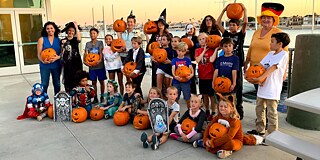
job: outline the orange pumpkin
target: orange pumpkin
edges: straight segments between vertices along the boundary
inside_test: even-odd
[[[53,119],[53,107],[51,104],[48,108],[47,113],[48,117],[51,119]]]
[[[159,42],[151,42],[153,43],[149,44],[148,49],[148,51],[152,56],[154,49],[160,48],[160,46]]]
[[[217,35],[209,35],[206,40],[207,46],[210,48],[214,49],[219,46],[221,41],[221,37]]]
[[[250,66],[246,72],[245,75],[246,78],[257,78],[264,74],[266,70],[265,69],[262,65],[252,65],[254,66]]]
[[[145,23],[144,26],[144,32],[147,34],[151,34],[159,32],[158,31],[157,23],[154,21],[149,21]]]
[[[130,76],[130,75],[136,68],[137,64],[134,62],[128,62],[124,65],[123,69],[126,76]],[[133,74],[135,75],[131,76],[131,78],[135,78],[140,74]]]
[[[113,24],[113,30],[117,32],[124,32],[125,31],[127,26],[125,20],[124,22],[123,18],[116,20]]]
[[[116,126],[121,126],[125,125],[129,122],[130,116],[128,112],[127,111],[123,111],[123,112],[118,111],[114,114],[113,118],[114,124],[118,125]]]
[[[126,44],[124,40],[122,39],[114,39],[113,41],[112,39],[111,46],[112,53],[113,51],[114,53],[119,51],[121,48],[126,46]]]
[[[73,109],[72,114],[72,121],[76,123],[80,123],[85,121],[87,118],[87,113],[86,109],[82,107],[78,107],[78,108]]]
[[[184,120],[183,121],[181,125],[181,128],[183,132],[183,133],[188,134],[196,127],[197,123],[192,120],[188,118]]]
[[[209,137],[211,137],[213,139],[220,138],[224,135],[227,134],[228,130],[228,128],[227,128],[223,125],[219,123],[215,123],[211,125],[209,131]]]
[[[161,48],[158,48],[153,50],[153,54],[152,55],[156,62],[157,61],[159,63],[160,63],[164,62],[167,58],[167,54],[166,50]]]
[[[95,121],[100,120],[104,117],[104,110],[97,107],[95,107],[91,109],[90,114],[90,118]]]
[[[226,13],[227,13],[227,17],[230,19],[238,19],[242,18],[243,14],[243,9],[240,3],[232,3],[228,5]]]
[[[214,82],[214,90],[218,93],[229,93],[230,91],[231,84],[231,80],[228,78],[223,76],[221,77],[217,77]]]
[[[140,130],[144,130],[149,128],[150,127],[150,123],[148,115],[145,115],[139,114],[135,116],[133,122],[134,128]]]
[[[85,58],[85,62],[90,65],[93,66],[95,66],[100,59],[100,55],[98,54],[90,53],[86,55]]]
[[[191,75],[191,71],[189,67],[185,66],[181,66],[177,68],[175,72],[175,75],[183,79],[181,80],[179,81],[181,82],[186,82],[189,80],[185,77],[189,77],[187,76]]]
[[[56,51],[55,50],[51,48],[48,48],[44,50],[41,52],[41,58],[44,62],[44,60],[49,60],[57,56]]]
[[[188,46],[188,49],[191,49],[194,45],[193,41],[188,38],[183,38],[182,37],[181,42],[185,42]]]

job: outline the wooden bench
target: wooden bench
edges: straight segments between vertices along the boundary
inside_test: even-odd
[[[266,143],[274,147],[289,153],[298,157],[297,159],[315,160],[319,160],[320,158],[320,145],[312,143],[290,135],[288,135],[279,131],[274,131],[266,137]],[[320,96],[320,88],[310,90],[291,97],[286,100],[285,100],[284,104],[291,107],[310,112],[318,114],[320,114],[320,104],[318,99]]]

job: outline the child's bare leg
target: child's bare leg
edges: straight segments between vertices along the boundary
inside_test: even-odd
[[[155,134],[151,134],[150,136],[149,134],[147,141],[150,143],[152,140],[152,136]]]
[[[162,90],[162,85],[164,77],[164,74],[157,74],[157,87],[161,92]]]
[[[206,109],[206,111],[209,111],[209,101],[208,94],[203,94],[204,105]]]
[[[216,102],[215,101],[214,96],[210,96],[209,98],[210,98],[212,113],[213,115],[213,112],[216,112],[217,106]]]
[[[188,110],[190,107],[190,100],[186,100]]]
[[[99,80],[100,86],[100,88],[101,94],[104,94],[105,86],[104,80],[100,81]]]
[[[164,133],[162,137],[160,139],[160,145],[166,142],[168,138],[168,133]]]

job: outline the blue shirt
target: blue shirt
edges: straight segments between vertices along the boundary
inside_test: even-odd
[[[218,77],[221,77],[223,75],[225,77],[229,78],[231,81],[232,83],[232,71],[235,70],[239,71],[239,60],[238,56],[234,55],[227,57],[224,55],[225,56],[218,57],[218,58],[215,62],[215,69],[218,69]]]
[[[123,39],[125,41],[127,50],[131,49],[132,48],[132,44],[131,40],[135,35],[134,30],[133,30],[129,33],[128,34],[128,30],[126,30],[122,33],[121,34],[121,39]],[[127,53],[120,53],[121,58],[122,57],[126,57],[127,55]]]
[[[51,44],[48,38],[49,37],[43,37],[42,36],[43,40],[42,50],[44,50],[48,48],[51,48],[55,50],[57,55],[60,55],[61,50],[60,46],[60,42],[59,38],[55,37],[54,38],[52,45]],[[40,68],[44,68],[51,69],[56,68],[61,66],[60,61],[61,60],[56,60],[55,62],[47,64],[43,64],[40,60],[39,66],[40,64]]]
[[[172,65],[170,64],[159,63],[159,64],[158,68],[165,72],[166,73],[172,76]],[[175,52],[172,48],[168,47],[169,48],[163,48],[166,50],[167,54],[167,58],[172,61],[174,57],[175,59],[177,56],[176,50]]]
[[[189,58],[185,57],[183,59],[177,58],[173,58],[172,62],[172,66],[175,66],[175,70],[177,70],[177,68],[181,66],[185,66],[189,67],[191,64],[191,60]],[[173,78],[172,82],[173,84],[186,83],[190,84],[190,80],[186,82],[180,82],[174,78]]]

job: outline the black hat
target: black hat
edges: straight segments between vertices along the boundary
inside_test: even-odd
[[[157,24],[159,20],[160,21],[165,25],[165,28],[168,28],[169,26],[166,22],[166,8],[165,8],[160,15],[159,19],[158,20],[157,22],[156,20]]]
[[[65,28],[61,30],[63,31],[60,32],[64,33],[62,32],[67,32],[69,28],[74,28],[75,30],[75,34],[76,32],[76,28],[74,24],[74,22],[70,22],[66,24],[65,23]],[[81,31],[82,29],[78,24],[78,30]]]
[[[135,19],[135,15],[133,15],[133,12],[132,9],[128,17],[126,18],[129,19],[127,18],[131,18]]]

